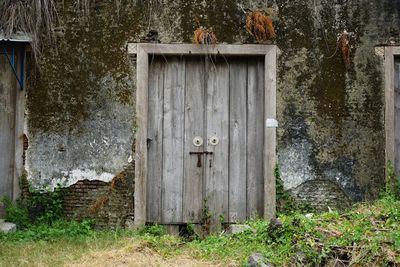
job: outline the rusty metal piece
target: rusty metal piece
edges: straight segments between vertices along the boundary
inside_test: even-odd
[[[206,155],[211,155],[214,153],[212,152],[207,151],[203,151],[201,152],[189,152],[190,155],[197,155],[198,157],[197,163],[197,167],[200,168],[202,167],[201,160],[201,155],[205,154]]]

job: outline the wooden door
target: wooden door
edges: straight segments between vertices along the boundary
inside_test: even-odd
[[[206,213],[211,215],[211,220],[215,222],[221,220],[232,223],[246,220],[252,216],[263,216],[264,190],[264,87],[264,57],[186,56],[182,57],[160,56],[151,56],[149,62],[147,145],[148,151],[147,172],[147,200],[146,221],[165,224],[200,223],[205,219]]]
[[[0,197],[4,196],[13,197],[14,164],[15,133],[15,115],[16,93],[16,80],[7,60],[3,55],[0,55]]]

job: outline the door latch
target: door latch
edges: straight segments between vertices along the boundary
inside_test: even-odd
[[[213,153],[214,152],[204,151],[202,152],[189,152],[190,155],[197,155],[198,158],[197,163],[197,167],[200,168],[202,167],[201,161],[201,157],[203,154],[208,155],[212,155]]]

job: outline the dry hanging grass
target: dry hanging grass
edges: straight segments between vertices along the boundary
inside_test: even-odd
[[[343,59],[346,65],[350,63],[350,51],[351,51],[349,42],[348,35],[347,31],[344,31],[340,36],[338,45],[340,50],[342,54]]]
[[[350,35],[348,33],[345,29],[342,34],[340,36],[338,40],[337,46],[334,53],[331,56],[327,57],[329,59],[334,57],[338,51],[340,51],[342,55],[343,60],[346,65],[350,64],[350,57],[351,49],[349,40],[348,36]]]
[[[263,14],[259,11],[253,11],[249,13],[248,14],[246,20],[246,29],[248,32],[250,34],[255,38],[258,43],[262,43],[268,40],[272,40],[276,38],[275,28],[274,30],[273,22],[271,18]]]
[[[200,26],[194,31],[193,42],[193,43],[197,44],[214,45],[217,43],[217,39],[215,34],[211,28],[209,29],[202,26]]]
[[[31,45],[34,53],[33,52],[36,62],[40,55],[42,48],[45,43],[50,44],[54,41],[54,34],[53,30],[57,20],[57,14],[54,0],[0,0],[0,32],[4,34],[7,37],[18,32],[22,32],[30,35],[32,39]]]

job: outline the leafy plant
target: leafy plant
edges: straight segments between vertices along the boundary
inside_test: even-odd
[[[400,197],[400,181],[399,177],[396,177],[393,163],[390,161],[388,161],[387,166],[386,180],[385,187],[385,194],[397,197]]]
[[[46,188],[41,190],[30,189],[29,196],[17,199],[14,203],[10,198],[3,198],[1,202],[5,203],[5,219],[16,224],[19,230],[27,228],[33,224],[45,224],[50,225],[54,222],[61,220],[63,217],[63,206],[64,192],[59,184],[52,192],[47,190]]]
[[[280,169],[278,164],[277,164],[274,171],[276,182],[276,194],[277,212],[280,213],[288,213],[292,212],[297,209],[296,208],[296,204],[293,198],[288,192],[284,190],[284,184],[282,179],[281,178]]]
[[[16,224],[18,229],[23,229],[28,227],[31,223],[31,221],[29,217],[28,210],[26,203],[21,199],[19,199],[15,202],[14,202],[8,197],[3,197],[0,201],[2,203],[5,205],[5,220],[9,222],[12,222]]]
[[[4,240],[16,242],[27,241],[36,241],[40,240],[45,241],[51,241],[59,239],[71,239],[80,238],[88,236],[93,233],[94,222],[90,220],[85,220],[81,222],[60,220],[55,222],[51,226],[46,224],[40,224],[32,225],[28,228],[24,230],[11,234],[6,234],[0,235],[0,240]]]
[[[152,225],[146,226],[140,229],[139,232],[141,234],[146,234],[148,235],[157,237],[162,236],[167,234],[165,227],[163,225],[156,224]]]

